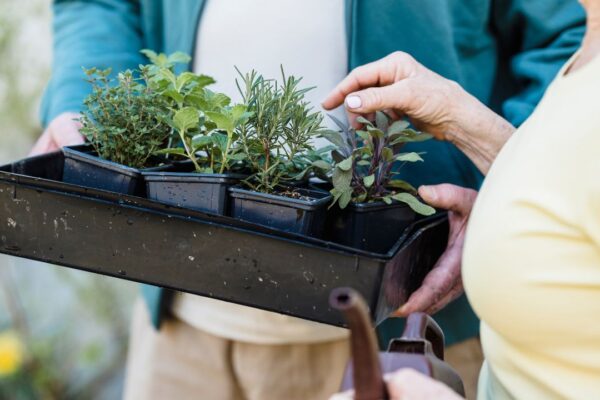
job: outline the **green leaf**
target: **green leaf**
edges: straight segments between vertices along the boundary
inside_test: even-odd
[[[197,110],[191,107],[184,107],[176,112],[173,121],[176,129],[181,132],[186,132],[191,129],[197,127],[199,123],[199,114]]]
[[[335,188],[341,191],[345,190],[350,189],[352,180],[352,175],[351,171],[344,171],[337,168],[333,170],[332,182]]]
[[[174,73],[170,70],[166,68],[162,68],[160,69],[159,69],[157,74],[156,77],[160,79],[163,79],[169,82],[174,86],[176,86],[177,79]]]
[[[218,132],[214,132],[211,136],[212,139],[214,144],[224,153],[226,151],[228,138],[227,135]]]
[[[374,184],[375,180],[375,175],[373,174],[363,178],[363,181],[366,187],[369,188]]]
[[[412,152],[410,153],[402,153],[395,156],[394,158],[396,161],[407,162],[422,162],[424,161],[421,156],[417,153],[416,152]]]
[[[385,162],[391,162],[394,160],[394,156],[392,148],[386,147],[382,149],[382,157]]]
[[[164,90],[163,95],[164,95],[171,98],[176,102],[179,103],[183,103],[184,101],[184,96],[180,94],[177,90],[173,89],[170,89],[165,91]]]
[[[168,62],[172,64],[182,63],[183,64],[189,63],[191,61],[191,57],[187,54],[182,52],[175,52],[168,56]]]
[[[339,205],[341,209],[345,209],[351,201],[352,199],[352,190],[348,189],[342,193],[339,199]]]
[[[367,160],[361,160],[357,162],[357,165],[362,166],[370,166],[371,164],[371,162]]]
[[[387,183],[386,187],[391,188],[398,189],[409,192],[414,193],[416,193],[416,190],[412,185],[405,181],[401,180],[391,180]]]
[[[220,112],[206,111],[205,113],[207,117],[217,125],[218,129],[220,129],[228,131],[232,131],[234,128],[234,122],[231,117],[225,114]]]
[[[167,148],[165,149],[158,150],[153,153],[153,154],[160,155],[168,155],[166,154],[173,155],[178,155],[185,156],[186,154],[185,150],[182,148]]]
[[[367,127],[368,133],[373,137],[379,139],[383,139],[385,136],[384,132],[382,130],[375,128],[371,127]]]
[[[313,162],[312,161],[312,166],[327,171],[331,170],[332,167],[331,164],[324,160],[317,160]]]
[[[405,120],[398,120],[391,124],[391,125],[388,130],[388,136],[391,136],[396,135],[401,133],[410,126],[409,122]]]
[[[175,89],[180,92],[184,85],[193,80],[196,78],[196,75],[190,72],[184,72],[177,76],[176,80]]]
[[[353,162],[353,158],[352,156],[345,159],[340,163],[335,166],[339,169],[343,171],[350,171],[352,168]]]
[[[194,150],[197,150],[204,147],[212,145],[214,143],[212,137],[202,134],[198,134],[200,135],[195,135],[192,139],[192,146]]]
[[[429,134],[425,133],[420,133],[416,131],[408,129],[406,130],[398,137],[391,142],[391,145],[394,145],[402,143],[421,142],[429,140],[433,138],[433,136]]]
[[[348,145],[345,140],[341,133],[336,131],[330,130],[325,130],[321,131],[320,136],[324,138],[330,142],[335,146],[340,149],[345,149],[349,146]]]
[[[378,111],[376,113],[376,124],[377,128],[384,132],[388,131],[389,125],[389,118],[384,112]]]
[[[234,122],[236,122],[242,118],[246,113],[247,109],[247,106],[243,104],[237,104],[232,107],[231,111],[231,115]]]
[[[372,122],[361,116],[358,116],[356,120],[357,122],[367,126],[373,127],[373,126]]]
[[[370,138],[370,136],[368,132],[361,130],[356,132],[356,135],[361,138],[364,142],[369,142]]]
[[[383,197],[382,199],[386,204],[391,205],[392,203],[392,199],[388,196]]]
[[[155,52],[149,49],[144,49],[140,51],[143,54],[148,58],[151,63],[156,64],[156,61],[158,57],[158,54]]]
[[[432,207],[421,202],[413,195],[409,193],[400,193],[392,195],[393,199],[407,204],[412,210],[419,214],[427,216],[435,214],[436,210]]]

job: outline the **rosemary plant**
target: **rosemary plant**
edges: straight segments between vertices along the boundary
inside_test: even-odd
[[[236,80],[237,87],[250,113],[249,118],[237,128],[241,149],[253,174],[245,182],[247,186],[254,190],[267,193],[272,193],[299,178],[305,177],[314,166],[306,159],[315,151],[311,144],[311,140],[323,131],[322,125],[323,115],[312,110],[305,98],[306,93],[313,88],[300,88],[301,79],[293,76],[287,77],[281,67],[281,82],[271,79],[266,79],[255,71],[243,74],[238,70],[242,82]]]

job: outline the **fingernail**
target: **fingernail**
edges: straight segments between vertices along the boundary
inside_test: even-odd
[[[353,109],[360,108],[362,105],[362,101],[360,97],[356,96],[350,96],[346,98],[346,106],[351,109]]]
[[[423,198],[427,198],[427,200],[434,201],[436,200],[437,195],[436,191],[431,188],[428,186],[421,186],[419,189],[419,193]]]

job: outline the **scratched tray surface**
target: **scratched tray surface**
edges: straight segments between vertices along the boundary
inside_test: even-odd
[[[407,229],[387,254],[374,254],[316,239],[282,232],[224,217],[164,205],[144,199],[61,183],[63,157],[60,152],[16,162],[0,168],[0,252],[8,254],[223,300],[338,326],[345,326],[339,313],[329,307],[328,298],[331,288],[349,286],[360,292],[368,302],[373,320],[378,323],[405,301],[409,294],[418,287],[445,247],[448,227],[445,215],[439,215],[422,220]]]

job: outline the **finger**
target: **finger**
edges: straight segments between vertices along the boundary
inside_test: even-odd
[[[447,248],[431,271],[426,276],[421,287],[412,294],[409,299],[393,316],[400,317],[404,317],[414,312],[422,312],[428,310],[446,296],[461,279],[460,271],[462,255],[462,248],[453,246]]]
[[[457,282],[456,286],[455,286],[440,300],[424,311],[426,314],[432,315],[436,313],[445,307],[450,303],[459,297],[464,293],[464,288],[461,282]]]
[[[477,191],[450,184],[440,184],[442,185],[425,186],[421,186],[418,191],[423,200],[434,207],[456,212],[465,215],[469,213],[477,195]]]
[[[45,131],[36,142],[30,151],[28,156],[30,157],[39,155],[48,152],[51,147],[52,139],[50,133],[47,131]]]
[[[327,97],[321,105],[327,110],[335,108],[343,104],[346,98],[349,94],[362,89],[374,86],[383,86],[392,84],[409,76],[414,69],[415,60],[410,55],[400,52],[395,52],[382,59],[359,67],[353,70]]]
[[[79,130],[81,125],[78,121],[73,121],[73,123],[63,124],[61,125],[61,129],[53,129],[51,130],[53,142],[55,143],[58,148],[75,145],[83,144],[85,141],[83,136]]]
[[[407,368],[403,368],[393,373],[387,374],[384,376],[387,386],[390,399],[403,399],[408,397],[408,392],[410,388],[416,385],[429,384],[428,379],[422,374],[413,369]]]
[[[400,112],[410,114],[414,101],[410,100],[415,98],[413,95],[413,83],[411,79],[406,79],[391,85],[380,87],[372,87],[359,91],[350,93],[346,98],[345,105],[348,110],[354,113],[365,114],[387,109],[394,109]]]
[[[354,398],[354,391],[352,390],[350,390],[345,392],[336,394],[331,397],[330,396],[330,400],[353,400]]]

